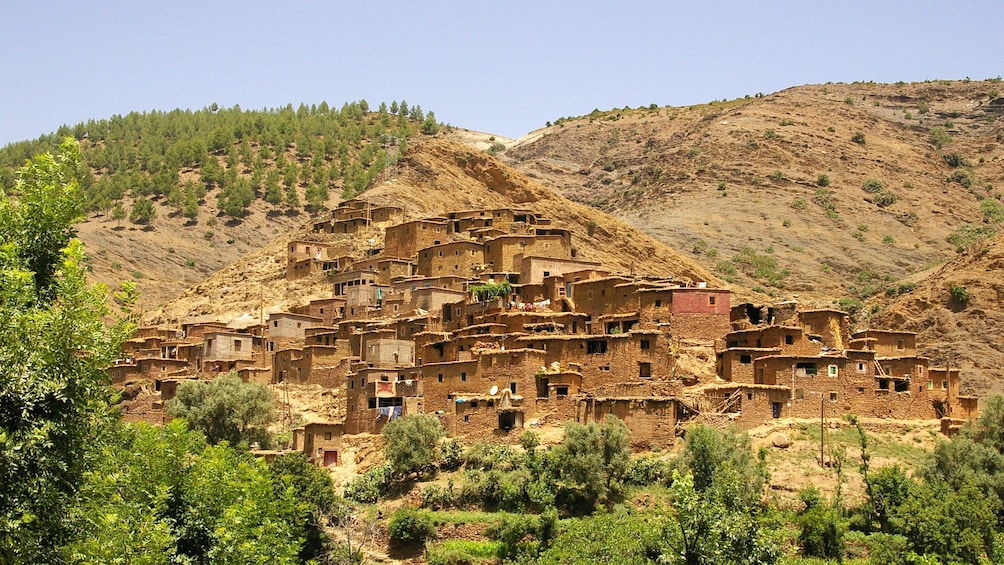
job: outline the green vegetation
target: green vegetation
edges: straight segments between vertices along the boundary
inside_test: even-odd
[[[952,139],[945,129],[941,127],[935,127],[930,130],[930,141],[936,148],[940,149],[951,143]]]
[[[857,144],[864,145],[866,142],[865,133],[858,131],[851,137],[851,141]]]
[[[817,185],[821,187],[828,187],[830,184],[830,180],[827,174],[820,174],[817,179]]]
[[[50,150],[66,135],[80,140],[81,161],[75,169],[85,212],[111,212],[116,220],[123,218],[119,209],[129,196],[134,202],[130,220],[145,225],[155,217],[157,206],[168,206],[193,222],[198,218],[200,205],[211,192],[222,214],[238,221],[259,198],[273,207],[299,208],[304,199],[308,210],[317,212],[325,206],[332,189],[349,197],[359,194],[398,156],[409,138],[417,134],[434,135],[439,127],[432,112],[424,113],[419,106],[409,107],[408,113],[391,113],[383,103],[380,110],[372,113],[364,100],[333,109],[327,104],[249,111],[236,107],[183,111],[134,113],[62,127],[56,133],[33,140],[12,144],[0,149],[0,185],[11,186],[14,169],[35,153]]]
[[[486,301],[498,298],[504,298],[509,296],[513,290],[507,279],[499,283],[490,283],[474,284],[470,286],[468,290],[480,301]]]
[[[416,414],[391,421],[384,428],[382,433],[388,465],[391,472],[398,475],[419,474],[432,470],[438,458],[438,443],[444,432],[439,420],[435,416],[426,414]]]
[[[207,381],[187,380],[179,384],[175,398],[168,401],[165,407],[170,416],[186,420],[192,429],[202,431],[210,445],[225,441],[234,446],[256,442],[264,446],[270,441],[265,427],[274,420],[274,401],[271,393],[266,386],[253,383],[244,383],[234,371]]]
[[[762,281],[771,286],[783,289],[783,279],[789,275],[790,271],[786,269],[779,269],[778,260],[769,253],[759,254],[751,247],[745,247],[733,257],[732,262],[736,268],[749,276]]]
[[[948,283],[947,287],[951,298],[955,302],[963,306],[967,305],[970,298],[970,295],[965,286],[954,283]]]

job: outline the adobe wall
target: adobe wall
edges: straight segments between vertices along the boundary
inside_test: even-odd
[[[668,399],[615,399],[589,399],[581,402],[577,419],[579,423],[597,422],[602,423],[608,414],[624,421],[631,433],[631,446],[635,449],[649,449],[654,446],[665,447],[672,446],[675,440],[676,422],[675,401]]]
[[[706,314],[696,313],[673,313],[669,320],[669,329],[673,337],[680,339],[711,342],[719,340],[728,332],[731,327],[728,316],[717,313]]]
[[[416,220],[392,226],[386,227],[385,234],[384,255],[390,257],[410,258],[420,249],[432,246],[447,240],[447,225],[445,220]]]
[[[482,245],[474,242],[454,242],[420,249],[415,271],[419,276],[434,277],[451,275],[462,276],[469,276],[478,268],[485,264],[485,253]]]

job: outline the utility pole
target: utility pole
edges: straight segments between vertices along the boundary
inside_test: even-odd
[[[825,438],[824,432],[825,420],[825,400],[821,393],[820,397],[821,405],[821,410],[820,415],[821,419],[820,430],[820,465],[825,468],[824,450]]]

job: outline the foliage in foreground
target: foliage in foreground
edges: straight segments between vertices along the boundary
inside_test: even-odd
[[[274,399],[267,387],[254,383],[245,383],[232,371],[208,381],[187,380],[179,384],[175,397],[166,403],[166,412],[173,417],[185,419],[190,427],[203,433],[211,445],[225,441],[234,446],[256,442],[263,446],[270,440],[265,427],[274,420]]]

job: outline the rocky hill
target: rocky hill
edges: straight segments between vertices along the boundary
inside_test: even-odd
[[[867,321],[873,327],[888,327],[918,332],[918,341],[922,344],[921,353],[932,358],[936,365],[961,368],[964,386],[970,394],[984,395],[991,392],[1004,393],[1004,336],[1004,234],[976,245],[952,261],[938,268],[912,290],[898,297]]]
[[[784,297],[796,294],[803,298],[860,300],[898,286],[897,281],[953,258],[958,247],[966,245],[974,233],[989,230],[1002,221],[1004,134],[1002,83],[998,81],[939,81],[910,84],[834,84],[802,86],[775,93],[682,108],[665,107],[613,110],[559,121],[518,141],[500,154],[522,172],[577,201],[603,209],[716,271],[723,277]]]
[[[483,151],[442,140],[426,140],[411,144],[399,162],[394,180],[375,184],[361,197],[375,204],[390,204],[404,208],[409,217],[425,217],[460,209],[517,207],[530,209],[552,218],[555,226],[571,230],[573,246],[579,259],[599,261],[614,272],[676,276],[682,280],[706,281],[713,285],[728,285],[700,264],[603,212],[568,200],[536,182],[502,164]],[[285,280],[286,241],[301,238],[342,243],[344,251],[361,259],[382,244],[381,225],[354,236],[310,233],[309,224],[305,224],[219,271],[160,308],[147,312],[147,319],[152,322],[214,317],[228,321],[240,318],[255,320],[272,311],[286,310],[315,298],[331,296],[331,287],[322,273],[292,282]],[[735,287],[740,296],[749,296],[750,292]]]

